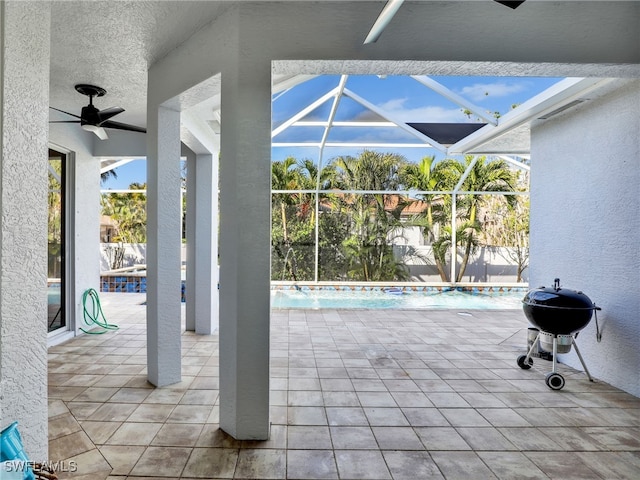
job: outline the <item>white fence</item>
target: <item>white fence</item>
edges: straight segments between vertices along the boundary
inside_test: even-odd
[[[515,283],[517,278],[517,265],[511,260],[510,249],[505,247],[480,247],[470,259],[465,271],[463,282],[468,283]],[[412,281],[433,283],[442,281],[434,263],[431,246],[421,245],[394,245],[394,252],[408,266]],[[146,264],[146,244],[133,244],[101,243],[101,271],[107,271],[115,268],[130,267],[135,265]],[[121,255],[122,264],[118,267],[113,264],[116,255]],[[186,245],[182,244],[182,264],[186,263]],[[522,275],[522,282],[528,282],[528,269],[525,269]],[[458,267],[462,258],[458,255]],[[447,265],[447,274],[450,270],[449,264]]]

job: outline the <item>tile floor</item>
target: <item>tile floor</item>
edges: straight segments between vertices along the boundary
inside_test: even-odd
[[[519,369],[515,358],[524,351],[527,325],[521,311],[488,311],[282,310],[273,312],[271,347],[271,438],[264,442],[236,441],[218,429],[218,337],[183,333],[183,382],[163,388],[155,388],[146,381],[144,294],[101,294],[108,321],[121,325],[117,332],[84,336],[49,349],[49,410],[50,460],[73,472],[59,472],[60,478],[103,480],[200,479],[494,479],[640,479],[640,400],[599,381],[591,384],[583,373],[560,366],[567,383],[562,391],[548,390],[543,379],[551,363],[537,358],[531,371]]]

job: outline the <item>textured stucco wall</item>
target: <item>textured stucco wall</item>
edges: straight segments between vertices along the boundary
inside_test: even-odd
[[[50,5],[46,2],[2,2],[0,21],[2,76],[0,139],[0,385],[0,429],[17,420],[27,455],[34,461],[46,460],[48,451],[47,400],[47,357],[46,342],[47,330],[46,285],[47,263],[47,141],[48,119],[47,109],[49,94]]]
[[[559,276],[563,286],[584,291],[603,311],[598,315],[603,335],[601,344],[596,342],[596,326],[593,320],[578,337],[578,343],[588,368],[593,376],[640,397],[640,298],[637,294],[640,290],[640,197],[637,192],[640,178],[640,80],[618,81],[618,89],[600,98],[594,99],[532,128],[531,211],[531,246],[530,283],[533,288],[542,285],[551,286],[554,278]],[[561,358],[563,362],[582,369],[574,350]]]

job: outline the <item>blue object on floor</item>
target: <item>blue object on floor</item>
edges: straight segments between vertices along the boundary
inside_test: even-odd
[[[35,476],[29,464],[29,460],[25,453],[20,434],[17,428],[18,422],[16,421],[6,428],[0,433],[0,461],[15,460],[19,460],[24,462],[25,467],[23,479],[26,480],[35,480]]]

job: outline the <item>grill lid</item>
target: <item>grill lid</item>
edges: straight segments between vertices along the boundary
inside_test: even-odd
[[[593,310],[595,306],[588,296],[583,293],[583,292],[560,287],[560,280],[556,277],[553,287],[541,287],[528,291],[523,300],[523,303],[530,306],[537,306],[545,308],[559,309],[586,310]]]

